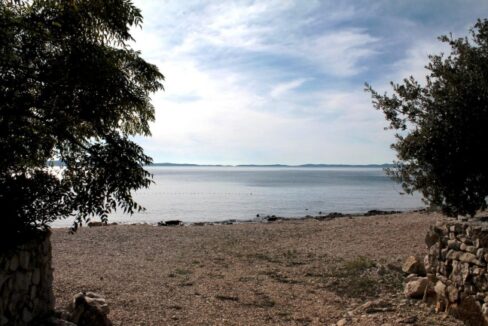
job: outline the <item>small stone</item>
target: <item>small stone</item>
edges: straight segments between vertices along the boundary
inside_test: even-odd
[[[41,269],[37,268],[35,269],[34,270],[32,276],[32,282],[34,285],[38,285],[40,281],[40,270]]]
[[[463,292],[460,295],[460,299],[461,301],[467,296],[469,296],[474,297],[471,295],[477,292],[472,284],[466,284],[465,283],[464,288]]]
[[[368,314],[372,314],[374,313],[391,311],[395,310],[391,302],[381,299],[376,299],[378,300],[369,301],[359,307],[358,309]]]
[[[459,293],[456,287],[452,286],[448,286],[447,289],[447,297],[450,302],[453,303],[457,302]]]
[[[343,326],[347,325],[347,319],[343,319],[339,320],[336,324],[338,326]]]
[[[454,227],[454,232],[457,234],[463,233],[464,231],[464,229],[463,224],[459,223],[457,223],[453,225]]]
[[[435,293],[440,297],[445,297],[446,295],[446,286],[443,282],[439,281],[438,281],[435,286],[434,289]]]
[[[487,316],[488,318],[488,307],[487,303],[484,303],[482,306],[482,312],[486,319]]]
[[[19,263],[22,268],[26,270],[29,268],[29,260],[30,262],[29,252],[25,251],[21,251],[19,255]]]
[[[9,268],[12,271],[16,271],[19,265],[19,259],[17,255],[14,255],[10,261]]]
[[[462,263],[458,265],[461,266],[460,271],[459,269],[461,276],[460,274],[463,283],[467,282],[470,278],[471,277],[471,273],[470,264],[468,263]]]
[[[473,268],[472,273],[475,275],[482,275],[486,274],[486,268],[484,268],[476,266],[476,267]]]
[[[403,319],[398,320],[397,322],[403,324],[412,324],[416,323],[418,318],[416,317],[418,316],[409,316],[411,317],[407,317]]]
[[[0,289],[2,289],[4,283],[5,283],[9,280],[11,276],[6,274],[0,273]]]
[[[87,292],[85,298],[88,304],[96,306],[102,313],[107,314],[109,313],[109,309],[105,299],[100,295],[96,293],[92,292]]]
[[[480,292],[476,293],[476,297],[475,295],[476,300],[480,301],[484,301],[484,295],[485,297],[484,293]]]
[[[469,217],[460,215],[457,216],[458,221],[462,221],[465,222],[469,220]]]
[[[486,264],[477,259],[477,258],[474,254],[467,252],[460,254],[458,260],[467,263],[469,263],[481,266],[485,266]]]
[[[15,276],[15,288],[19,291],[24,291],[28,290],[30,284],[31,278],[28,273],[24,272],[17,272]]]
[[[439,235],[433,231],[431,230],[430,229],[427,233],[425,238],[425,242],[428,248],[429,248],[435,244],[435,243],[439,241]]]
[[[26,308],[24,308],[22,312],[22,319],[25,323],[29,323],[33,318],[32,313]]]
[[[440,250],[440,256],[441,260],[445,260],[447,259],[447,255],[449,250],[448,248],[444,248]]]
[[[112,324],[107,317],[109,310],[108,306],[104,298],[102,298],[99,294],[92,292],[85,293],[80,293],[74,296],[72,304],[70,309],[72,316],[72,321],[77,324],[84,325],[108,326]]]
[[[452,239],[448,240],[448,248],[450,249],[459,250],[461,248],[462,244],[463,243],[461,243],[457,240],[450,240]]]
[[[406,260],[402,267],[402,271],[407,274],[417,274],[423,276],[425,276],[426,271],[423,263],[418,257],[414,256],[409,256]]]
[[[450,250],[447,252],[446,259],[451,260],[458,260],[462,253],[454,250]]]
[[[465,322],[466,325],[485,325],[485,323],[479,323],[484,319],[482,311],[482,308],[473,296],[467,296],[461,300],[459,304],[453,304],[448,307],[448,313],[455,316],[459,319]]]
[[[475,246],[479,248],[484,248],[488,247],[488,231],[487,229],[479,231],[481,232],[475,241]]]
[[[404,294],[409,298],[422,298],[424,294],[424,293],[429,285],[429,281],[425,276],[424,278],[420,278],[417,280],[412,281],[406,284],[405,287]]]
[[[31,286],[30,292],[30,296],[31,300],[34,300],[36,298],[37,292],[37,288],[34,284],[33,286]]]
[[[484,248],[479,248],[478,250],[477,248],[476,255],[478,259],[482,259],[484,257],[485,253],[486,252]]]

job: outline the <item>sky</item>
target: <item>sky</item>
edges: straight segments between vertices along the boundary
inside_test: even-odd
[[[131,31],[135,41],[132,45],[148,61],[157,65],[165,77],[164,90],[151,96],[157,118],[151,125],[152,137],[135,139],[156,162],[208,164],[294,164],[317,163],[340,164],[367,164],[390,163],[395,159],[395,153],[390,147],[395,133],[384,129],[387,125],[382,113],[373,108],[370,95],[364,92],[364,83],[368,82],[377,90],[391,92],[390,81],[398,82],[411,75],[422,81],[426,73],[424,66],[428,63],[428,54],[446,53],[449,49],[437,40],[437,36],[452,33],[456,38],[465,36],[478,18],[488,18],[488,0],[345,0],[341,1],[291,0],[228,1],[134,0],[135,5],[141,9],[144,19],[142,27]]]

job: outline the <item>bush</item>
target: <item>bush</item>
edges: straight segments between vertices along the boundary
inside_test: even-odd
[[[486,208],[486,198],[488,194],[488,165],[484,160],[484,151],[488,141],[486,129],[488,125],[488,20],[478,20],[471,32],[471,37],[455,39],[451,36],[441,36],[439,40],[450,45],[452,52],[448,55],[429,55],[430,61],[426,68],[430,71],[423,86],[412,77],[403,80],[402,84],[391,83],[394,92],[392,96],[378,94],[370,85],[366,84],[366,90],[371,92],[375,108],[383,111],[390,124],[390,128],[397,131],[396,142],[391,147],[397,151],[398,160],[388,173],[401,182],[406,193],[421,192],[426,202],[431,205],[441,207],[445,214],[452,216],[469,214],[473,216],[477,210]]]
[[[60,218],[73,217],[73,230],[93,216],[98,216],[105,222],[109,213],[118,207],[129,213],[142,208],[131,198],[131,191],[150,185],[151,175],[142,166],[152,161],[130,137],[139,134],[150,135],[148,123],[154,119],[154,109],[150,103],[149,94],[162,88],[163,77],[156,67],[143,60],[139,53],[130,48],[130,28],[142,24],[141,12],[129,0],[34,0],[30,1],[0,1],[0,138],[0,199],[1,219],[0,238],[4,245],[23,237],[38,229],[47,229],[50,222]],[[50,166],[46,163],[57,160],[61,167]]]

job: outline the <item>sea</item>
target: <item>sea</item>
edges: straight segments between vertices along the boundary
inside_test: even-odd
[[[351,213],[362,213],[372,210],[397,210],[402,211],[425,208],[419,194],[412,195],[404,194],[400,185],[387,176],[382,168],[374,167],[322,167],[318,168],[302,167],[202,167],[185,166],[175,167],[157,166],[146,168],[152,174],[154,183],[147,189],[142,189],[134,193],[134,199],[147,209],[131,216],[118,211],[110,215],[110,221],[120,223],[156,223],[160,221],[179,220],[186,222],[210,222],[230,220],[250,220],[274,215],[287,218],[294,217],[325,215],[332,212]]]
[[[211,222],[233,220],[239,221],[258,219],[273,215],[287,218],[323,215],[333,212],[350,213],[362,213],[372,210],[395,210],[402,211],[420,209],[425,207],[418,194],[410,195],[404,194],[400,185],[388,177],[382,168],[374,167],[244,167],[156,166],[146,168],[153,176],[154,183],[148,188],[136,191],[132,196],[147,210],[130,215],[117,211],[109,216],[109,222],[126,223],[146,223],[155,224],[160,221],[177,220],[190,223],[199,222]],[[68,220],[58,220],[53,227],[69,226],[72,222]]]

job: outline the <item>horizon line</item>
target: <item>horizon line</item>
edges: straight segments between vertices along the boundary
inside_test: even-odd
[[[206,166],[229,167],[309,167],[332,166],[350,166],[359,167],[376,166],[380,167],[387,166],[393,166],[393,163],[370,163],[362,164],[340,163],[314,163],[292,164],[284,164],[280,163],[266,164],[255,164],[251,163],[247,164],[216,164],[194,163],[183,163],[161,162],[156,162],[147,165],[149,166],[153,165],[166,166]]]

